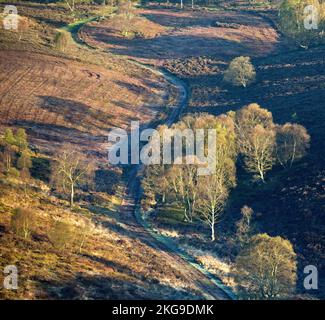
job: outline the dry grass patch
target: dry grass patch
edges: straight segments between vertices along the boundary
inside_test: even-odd
[[[184,248],[190,255],[194,257],[199,264],[200,264],[207,270],[221,279],[224,284],[229,287],[234,287],[235,283],[231,272],[232,268],[232,264],[221,259],[214,253],[210,251],[202,250],[189,246],[184,246]]]
[[[281,46],[279,36],[272,26],[264,19],[254,14],[234,12],[228,12],[182,11],[175,11],[171,9],[144,9],[139,11],[140,16],[162,27],[161,31],[156,37],[126,39],[113,33],[109,20],[86,26],[81,31],[83,39],[88,43],[94,46],[104,48],[115,54],[128,56],[143,62],[161,65],[162,63],[172,59],[184,59],[192,57],[215,55],[221,58],[234,56],[234,51],[238,55],[252,54],[254,56],[261,56],[278,51]],[[241,25],[236,29],[215,27],[216,22],[225,20]]]
[[[200,295],[194,283],[189,284],[184,273],[180,271],[157,250],[139,240],[135,239],[131,230],[123,230],[123,224],[117,223],[117,216],[108,217],[103,207],[102,213],[83,210],[71,211],[65,202],[44,194],[39,190],[28,190],[29,199],[25,197],[23,190],[20,190],[19,185],[11,183],[11,185],[1,185],[0,208],[0,267],[1,271],[7,264],[15,264],[19,271],[19,291],[1,290],[0,297],[14,299],[20,298],[37,299],[51,298],[62,299],[110,299],[115,298],[124,299],[173,298],[178,299],[199,297]],[[12,211],[22,203],[34,212],[37,222],[28,238],[12,233],[11,222]],[[159,281],[163,278],[169,281]],[[13,200],[12,195],[17,196]]]
[[[158,78],[136,78],[119,71],[109,71],[101,67],[91,66],[55,57],[26,52],[6,51],[0,51],[0,67],[1,73],[0,80],[2,84],[0,91],[1,100],[0,107],[1,125],[8,125],[16,124],[27,128],[33,142],[44,151],[58,147],[61,141],[76,143],[96,152],[106,149],[106,136],[109,129],[115,127],[128,128],[131,121],[138,120],[143,123],[147,123],[155,119],[164,110],[165,92],[166,83],[160,82]],[[50,146],[49,141],[53,142]]]

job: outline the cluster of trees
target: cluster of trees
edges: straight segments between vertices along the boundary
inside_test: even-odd
[[[237,159],[240,159],[247,171],[253,174],[254,179],[264,182],[266,174],[277,162],[286,167],[292,166],[293,162],[304,156],[309,145],[310,138],[305,128],[301,125],[288,123],[282,126],[274,124],[271,112],[262,108],[257,104],[251,104],[235,112],[231,112],[217,117],[205,114],[197,115],[187,115],[170,129],[175,133],[179,132],[182,138],[183,154],[186,154],[180,162],[171,164],[163,164],[147,166],[145,170],[145,177],[142,184],[144,193],[143,206],[146,208],[157,204],[174,203],[181,207],[184,213],[184,220],[191,222],[194,218],[204,222],[211,228],[211,240],[215,241],[215,228],[224,209],[230,190],[236,186],[236,167]],[[198,164],[186,164],[186,157],[195,157],[195,154],[188,154],[188,148],[191,143],[187,129],[192,129],[195,135],[195,129],[215,129],[217,134],[216,145],[216,159],[214,173],[209,175],[198,175]],[[164,134],[171,134],[166,126],[160,126],[159,131],[163,141]]]
[[[284,0],[279,7],[279,25],[282,31],[290,37],[296,40],[301,46],[308,46],[312,44],[324,43],[325,25],[325,4],[320,0]],[[135,13],[133,6],[134,2],[130,0],[117,0],[117,14],[115,18],[117,26],[122,29],[122,33],[126,36],[130,33]],[[207,5],[218,4],[218,1],[198,1],[190,0],[187,2],[183,0],[179,0],[175,1],[166,1],[166,3],[175,3],[179,5],[181,9],[187,4],[194,8],[195,5]],[[233,63],[240,63],[242,62],[248,67],[247,74],[251,74],[251,78],[254,79],[254,72],[246,61],[243,60],[248,58],[246,57],[240,57],[241,60]],[[242,81],[238,80],[239,85],[244,85]],[[228,74],[226,79],[229,75],[232,79],[234,75]],[[69,3],[72,0],[65,0]],[[69,5],[70,9],[73,5]]]
[[[318,0],[284,0],[281,5],[279,11],[279,24],[282,31],[297,42],[301,46],[307,47],[314,44],[323,44],[325,40],[325,2]]]
[[[70,195],[70,206],[74,205],[75,188],[80,187],[86,187],[92,185],[95,170],[93,162],[70,145],[65,144],[59,151],[57,158],[51,167],[52,177],[52,185],[59,191]],[[1,172],[9,177],[14,177],[26,182],[30,181],[30,170],[32,167],[32,152],[29,148],[28,139],[27,135],[24,129],[20,128],[15,131],[9,128],[5,130],[3,137],[0,139],[0,166]],[[49,239],[53,246],[60,250],[67,250],[69,249],[81,251],[91,230],[91,222],[84,218],[85,222],[77,227],[66,221],[54,221],[48,235]],[[11,219],[11,229],[14,234],[25,239],[30,239],[32,235],[36,231],[38,216],[32,209],[25,207],[23,208],[19,207],[14,210]]]
[[[262,108],[257,104],[251,104],[236,112],[235,119],[236,133],[238,150],[242,156],[244,161],[245,167],[249,172],[253,173],[255,177],[265,182],[265,174],[278,162],[284,167],[291,167],[294,161],[303,157],[309,147],[310,137],[305,128],[298,124],[287,123],[284,125],[276,125],[273,121],[272,113]]]
[[[162,165],[147,166],[143,186],[145,198],[144,203],[153,204],[159,202],[174,202],[183,209],[184,216],[184,220],[191,222],[194,217],[199,219],[209,225],[211,232],[211,240],[215,241],[215,226],[219,219],[230,190],[236,183],[236,174],[235,161],[236,157],[235,134],[235,128],[232,115],[224,115],[217,117],[210,115],[204,115],[198,116],[188,115],[172,127],[171,130],[179,131],[181,136],[187,137],[187,129],[192,129],[194,133],[196,129],[203,129],[215,128],[217,132],[216,154],[217,152],[215,173],[208,175],[198,175],[198,164],[186,164],[185,155],[181,162],[184,164]],[[168,128],[162,125],[159,129],[162,137],[168,132]],[[184,151],[190,142],[189,139],[183,139]],[[187,154],[186,157],[195,157],[195,155]]]
[[[77,151],[76,148],[69,144],[64,144],[58,151],[58,155],[56,159],[52,161],[51,170],[51,184],[56,190],[65,194],[69,194],[71,208],[74,206],[74,201],[76,188],[90,188],[94,187],[95,168],[94,163],[85,155]],[[19,128],[14,133],[12,129],[7,128],[3,136],[0,140],[0,171],[8,176],[18,178],[23,181],[28,182],[31,176],[29,171],[32,167],[32,158],[33,152],[29,149],[28,138],[26,132],[23,128]]]
[[[4,173],[11,176],[18,177],[20,176],[23,179],[28,179],[30,176],[30,169],[32,166],[32,162],[31,157],[32,153],[28,146],[27,135],[24,129],[21,128],[17,129],[15,133],[10,128],[6,129],[3,137],[0,141],[0,170]]]

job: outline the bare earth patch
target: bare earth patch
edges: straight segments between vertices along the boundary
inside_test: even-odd
[[[81,34],[82,38],[92,45],[102,47],[113,53],[130,57],[147,63],[151,63],[160,65],[167,60],[185,58],[195,56],[215,55],[229,58],[240,55],[263,56],[280,49],[281,45],[278,34],[270,24],[260,17],[249,13],[227,12],[220,12],[216,13],[206,12],[185,11],[183,12],[171,10],[158,9],[156,10],[140,10],[139,13],[143,16],[166,28],[164,32],[152,39],[138,38],[130,39],[118,37],[112,34],[109,24],[109,20],[89,24],[82,29]],[[216,24],[221,22],[233,23],[240,26],[236,28],[216,27]]]
[[[165,104],[167,82],[141,69],[139,76],[134,76],[116,69],[110,70],[93,65],[88,65],[66,59],[34,53],[14,51],[0,51],[0,121],[2,125],[7,126],[12,125],[26,128],[34,143],[41,147],[43,151],[48,151],[63,141],[74,143],[93,152],[104,151],[108,129],[115,127],[127,128],[132,120],[138,120],[144,123],[152,121],[162,109]]]

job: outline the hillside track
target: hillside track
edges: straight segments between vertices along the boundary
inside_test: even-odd
[[[118,40],[110,35],[105,36],[105,22],[85,23],[75,32],[74,37],[80,46],[80,42],[89,48],[107,51],[118,56],[122,55],[129,61],[154,73],[162,76],[176,87],[178,92],[178,100],[164,124],[169,126],[176,122],[188,104],[188,88],[182,81],[175,76],[163,70],[157,69],[157,66],[163,65],[163,61],[173,58],[185,58],[195,49],[197,55],[214,53],[212,49],[218,50],[218,55],[227,56],[233,51],[260,56],[264,56],[278,51],[279,35],[267,19],[250,13],[223,13],[219,15],[207,13],[209,20],[201,21],[199,16],[189,12],[178,13],[144,9],[142,14],[150,18],[161,19],[163,24],[174,23],[174,29],[156,39],[149,40],[144,44],[141,39],[128,41],[124,44],[124,48],[121,52],[114,46]],[[213,282],[210,277],[187,261],[155,237],[149,227],[145,225],[137,213],[141,196],[140,182],[143,168],[139,165],[131,169],[126,190],[120,210],[120,216],[124,224],[128,225],[129,231],[134,233],[141,241],[159,249],[160,254],[174,264],[178,270],[184,270],[188,273],[187,278],[196,283],[201,292],[205,293],[207,299],[230,299],[235,297],[229,294]],[[241,30],[227,30],[223,28],[214,28],[212,23],[226,18],[232,22],[243,23]],[[159,55],[155,55],[157,45],[160,49]],[[146,49],[146,55],[141,51],[144,46]],[[177,27],[181,20],[182,28]],[[238,40],[243,43],[238,47]],[[170,54],[176,50],[177,55]],[[177,47],[173,42],[177,39]],[[150,45],[152,41],[153,46],[152,51]],[[205,54],[204,48],[209,48]],[[212,32],[214,39],[210,38]],[[199,46],[193,45],[199,42]],[[168,45],[163,44],[167,41]]]
[[[128,189],[120,209],[120,216],[122,217],[122,221],[129,226],[129,230],[137,235],[137,239],[146,244],[154,248],[159,254],[162,257],[172,266],[176,269],[181,271],[189,282],[192,282],[202,294],[205,299],[210,300],[228,300],[231,298],[223,290],[219,288],[208,278],[201,272],[190,264],[176,253],[172,251],[161,242],[157,240],[140,224],[136,218],[135,213],[137,207],[136,198],[137,198],[133,189]],[[138,186],[138,182],[133,185]]]
[[[127,226],[128,232],[133,233],[137,239],[155,249],[167,261],[176,269],[182,271],[186,279],[196,286],[206,300],[228,300],[234,298],[219,287],[205,274],[169,248],[162,242],[153,237],[149,230],[137,219],[136,212],[139,205],[141,194],[141,189],[140,184],[143,168],[139,165],[135,165],[130,172],[127,185],[119,211],[121,222]],[[157,75],[162,76],[169,82],[177,88],[178,94],[177,102],[174,106],[170,107],[171,112],[163,124],[170,126],[177,121],[179,117],[187,106],[188,96],[188,90],[185,83],[173,75],[164,70],[158,69],[149,65],[144,64],[136,60],[128,59],[128,61],[148,70]],[[88,48],[101,49],[89,44],[83,39],[78,39],[75,34],[73,37],[79,45],[82,43]]]
[[[240,11],[212,13],[207,13],[207,19],[203,19],[197,14],[186,11],[180,12],[175,12],[168,10],[155,10],[141,9],[144,16],[165,26],[171,23],[173,27],[156,38],[150,39],[143,39],[125,40],[111,34],[105,20],[84,24],[78,31],[80,42],[84,43],[87,47],[105,51],[117,56],[124,56],[127,60],[158,73],[162,72],[166,79],[174,84],[177,88],[181,97],[165,124],[169,126],[177,120],[179,116],[187,107],[190,112],[188,100],[188,87],[175,76],[157,68],[164,65],[169,59],[187,59],[195,51],[195,56],[200,56],[208,54],[227,61],[233,57],[234,51],[238,55],[248,55],[255,59],[259,59],[278,55],[288,50],[287,45],[273,21],[268,17],[255,12],[244,12]],[[195,273],[201,273],[181,257],[155,238],[148,228],[135,216],[139,205],[140,194],[141,166],[132,169],[134,173],[130,175],[128,185],[120,211],[125,223],[131,226],[141,240],[158,248],[170,257],[183,268],[184,264]],[[216,21],[239,24],[240,29],[217,28],[213,26]],[[209,296],[217,299],[230,298],[222,289],[213,284],[212,288],[217,291]],[[198,277],[202,280],[210,282],[206,275],[200,274]],[[210,292],[211,287],[205,290]]]

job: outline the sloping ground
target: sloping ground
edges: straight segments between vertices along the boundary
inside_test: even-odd
[[[249,103],[256,102],[273,113],[274,119],[276,123],[297,122],[305,126],[312,137],[311,142],[311,149],[313,154],[318,155],[320,162],[323,158],[321,152],[324,148],[324,135],[323,124],[325,120],[324,102],[325,94],[324,86],[325,76],[325,48],[321,47],[308,50],[298,50],[281,54],[253,60],[257,73],[256,82],[247,88],[233,87],[223,82],[223,72],[226,68],[226,64],[214,57],[200,61],[187,62],[170,65],[171,70],[186,79],[192,89],[188,112],[208,112],[214,114],[219,114],[231,110],[236,110]],[[196,77],[192,71],[193,66],[201,70]]]
[[[207,297],[218,297],[223,296],[201,273],[190,267],[183,260],[164,251],[164,247],[154,246],[139,226],[130,224],[129,216],[134,217],[127,204],[120,211],[118,199],[96,193],[78,194],[78,202],[72,211],[67,202],[59,199],[49,192],[49,187],[39,181],[31,179],[27,185],[16,179],[0,175],[0,270],[9,264],[16,264],[19,272],[19,289],[15,291],[0,289],[0,298],[22,299],[196,299]],[[131,120],[139,120],[143,123],[152,121],[168,102],[175,97],[175,89],[163,77],[119,59],[74,47],[62,54],[45,45],[50,38],[41,37],[44,43],[39,42],[39,30],[26,29],[19,41],[18,34],[0,33],[0,41],[7,50],[0,51],[1,88],[0,109],[1,129],[8,126],[25,127],[33,143],[44,152],[53,153],[61,142],[71,142],[77,145],[79,150],[100,154],[103,150],[106,132],[114,126],[126,128]],[[62,220],[78,228],[88,219],[92,219],[83,250],[57,249],[49,236],[53,231],[55,221]],[[10,224],[11,215],[16,207],[27,207],[34,213],[36,221],[31,239],[24,239],[14,234]],[[30,14],[33,18],[35,9],[40,15],[39,19],[43,20],[42,5],[34,5]],[[50,24],[60,20],[57,15]],[[29,33],[34,36],[31,43]],[[50,29],[51,36],[55,33]]]
[[[49,151],[59,143],[63,142],[71,142],[95,152],[103,151],[107,133],[113,127],[127,128],[132,120],[138,120],[144,123],[150,122],[163,111],[163,107],[166,103],[166,90],[168,93],[168,85],[164,79],[153,75],[148,71],[131,67],[127,74],[124,70],[120,71],[116,68],[111,70],[93,65],[81,63],[66,59],[29,52],[11,51],[0,51],[0,122],[2,126],[17,126],[26,128],[34,143],[44,151]]]
[[[258,220],[262,230],[271,234],[278,234],[289,239],[294,243],[299,259],[299,276],[303,278],[303,268],[310,264],[317,265],[319,272],[319,290],[312,293],[324,299],[325,293],[325,230],[323,222],[325,218],[325,163],[324,159],[325,137],[324,123],[325,119],[325,86],[325,47],[294,52],[275,57],[271,57],[258,63],[258,83],[247,91],[244,102],[255,101],[270,110],[273,114],[276,122],[283,123],[287,121],[296,122],[305,126],[311,136],[311,146],[308,156],[295,165],[292,169],[285,173],[281,170],[276,170],[270,176],[270,184],[269,188],[247,192],[246,197],[241,194],[241,204],[247,204],[251,206],[258,212],[262,213]],[[298,283],[298,287],[303,291],[301,278]],[[239,92],[235,96],[239,102]]]
[[[322,298],[325,294],[325,267],[324,263],[325,253],[324,203],[325,193],[324,185],[325,177],[324,145],[325,99],[325,47],[320,47],[307,50],[297,50],[267,57],[253,59],[257,74],[256,82],[247,88],[237,88],[223,83],[223,72],[227,66],[227,61],[222,59],[217,55],[206,58],[171,61],[168,65],[168,69],[186,80],[191,90],[188,112],[206,112],[214,114],[219,114],[232,110],[236,110],[249,103],[256,102],[271,111],[276,123],[296,122],[305,126],[311,136],[311,147],[307,156],[298,163],[290,171],[284,171],[280,168],[275,168],[273,172],[268,174],[268,183],[264,186],[257,187],[246,182],[249,177],[239,170],[239,181],[246,181],[239,184],[232,194],[230,203],[225,220],[220,227],[221,232],[228,230],[234,230],[235,223],[240,217],[240,209],[244,204],[252,207],[257,214],[256,220],[260,231],[275,235],[280,235],[292,241],[298,254],[299,264],[299,275],[298,288],[303,292],[302,284],[303,270],[306,265],[313,264],[317,266],[320,273],[320,290],[311,293]],[[229,253],[225,245],[218,247],[217,252],[224,252],[225,256]],[[235,235],[230,231],[226,238],[230,239]]]
[[[231,255],[231,245],[235,223],[240,217],[240,209],[244,204],[252,207],[256,214],[255,220],[259,231],[288,238],[293,244],[298,255],[298,286],[299,292],[305,292],[302,286],[304,277],[303,270],[306,265],[313,264],[318,267],[320,277],[319,282],[320,290],[311,293],[316,296],[324,298],[325,286],[325,257],[324,200],[325,194],[324,183],[325,179],[324,144],[324,129],[325,115],[324,111],[325,48],[315,48],[308,50],[295,50],[291,52],[285,49],[283,39],[277,36],[271,42],[272,48],[263,46],[263,42],[256,31],[267,22],[258,17],[251,19],[253,31],[258,40],[246,43],[242,34],[241,46],[245,51],[238,51],[233,45],[227,53],[227,45],[224,41],[217,52],[212,46],[209,51],[205,51],[207,43],[203,37],[187,44],[188,48],[184,47],[181,37],[175,50],[168,48],[168,40],[161,47],[157,38],[154,46],[150,46],[151,42],[147,41],[149,50],[145,53],[139,53],[133,57],[149,59],[153,62],[161,61],[160,52],[164,52],[167,44],[166,54],[171,53],[169,57],[178,58],[164,61],[164,66],[188,83],[190,90],[190,95],[188,112],[206,112],[218,114],[237,109],[249,103],[256,102],[271,111],[276,123],[296,122],[305,126],[311,135],[311,148],[307,157],[298,163],[290,171],[284,171],[280,168],[276,168],[268,176],[268,185],[258,187],[248,183],[246,174],[239,170],[239,180],[243,181],[232,194],[230,204],[219,232],[221,241],[215,249],[218,254]],[[223,73],[232,57],[244,54],[252,57],[257,73],[256,83],[247,88],[236,88],[223,83]],[[199,20],[194,20],[195,13],[174,13],[166,10],[158,16],[156,12],[156,21],[163,25],[181,28],[171,30],[170,33],[184,32],[191,25],[192,31]],[[88,33],[89,39],[106,46],[105,27],[92,37]],[[243,14],[232,12],[233,20],[219,18],[219,22],[244,24]],[[216,28],[224,35],[235,35],[239,30],[230,28]],[[110,44],[109,51],[117,50],[131,55],[123,46],[117,49]],[[194,244],[209,249],[201,240],[192,239]],[[189,230],[183,230],[186,235],[196,233],[197,226]],[[192,48],[201,56],[187,55]],[[278,34],[272,27],[268,35]],[[201,22],[208,28],[210,21]],[[196,48],[197,42],[203,48]],[[125,48],[129,40],[124,40]],[[109,39],[111,44],[115,39]]]
[[[81,32],[81,36],[87,43],[105,48],[113,53],[134,58],[144,62],[156,64],[161,64],[167,60],[185,58],[193,56],[211,55],[216,54],[221,56],[230,57],[247,54],[251,56],[259,56],[274,52],[280,49],[281,45],[278,40],[278,34],[269,23],[260,17],[249,13],[229,12],[219,12],[215,13],[202,11],[176,11],[172,9],[156,9],[154,10],[139,10],[139,14],[166,28],[166,31],[160,33],[157,37],[150,39],[137,38],[131,39],[119,37],[112,33],[109,20],[98,22],[94,22],[84,27]],[[236,28],[216,27],[216,22],[236,25]]]
[[[123,223],[126,219],[127,213],[118,212],[116,206],[106,207],[105,203],[112,202],[106,195],[98,196],[102,204],[76,209],[72,212],[64,201],[49,196],[45,188],[34,181],[30,183],[30,188],[24,191],[23,185],[14,181],[4,184],[0,176],[0,270],[9,264],[17,266],[19,274],[19,290],[7,290],[0,287],[0,299],[159,299],[202,299],[202,289],[197,281],[200,279],[196,273],[185,268],[177,259],[169,255],[161,248],[152,247],[137,230],[131,230],[129,223]],[[53,245],[49,238],[55,220],[59,219],[79,228],[83,225],[85,219],[91,218],[92,222],[82,250],[59,249]],[[10,225],[10,215],[16,206],[30,207],[34,214],[36,223],[32,233],[32,238],[27,240],[13,234]]]

